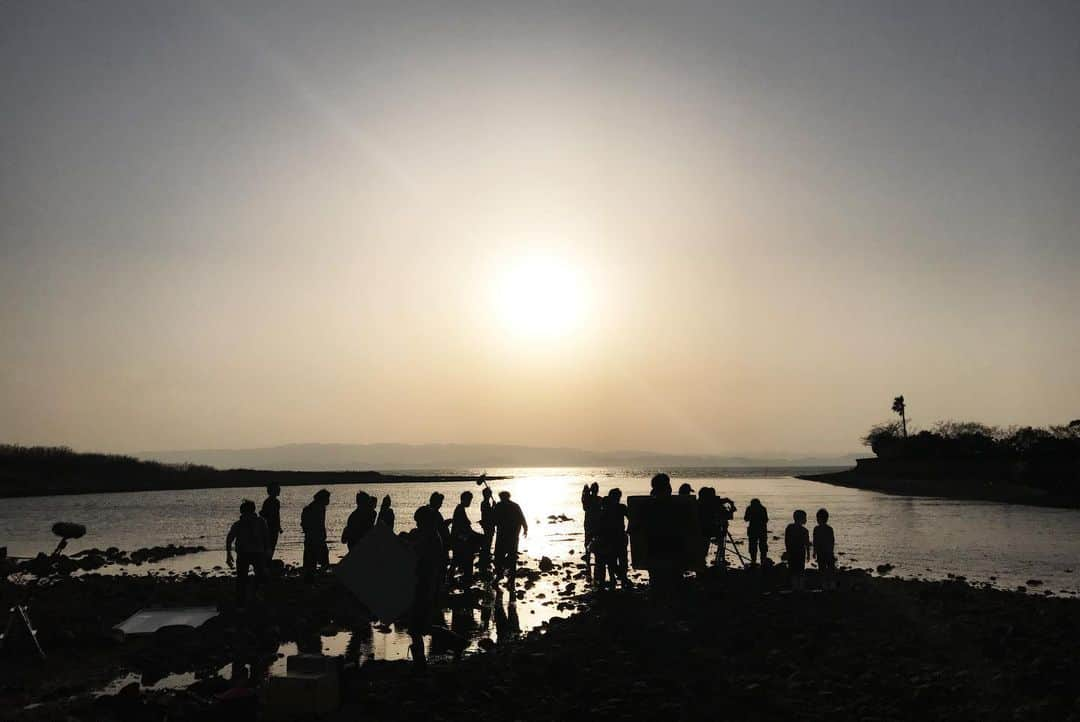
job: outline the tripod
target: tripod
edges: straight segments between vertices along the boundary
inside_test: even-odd
[[[749,566],[747,561],[742,554],[733,538],[727,525],[722,526],[722,532],[718,541],[718,557],[722,567],[726,568],[727,564],[726,559],[727,548],[729,544],[742,566],[746,570]]]
[[[37,631],[31,623],[26,605],[18,604],[10,608],[8,621],[4,631],[0,638],[0,649],[4,648],[5,644],[10,642],[19,625],[24,629],[41,659],[47,659],[37,637]]]

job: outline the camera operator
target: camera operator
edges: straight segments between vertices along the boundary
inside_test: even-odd
[[[712,487],[702,486],[698,494],[698,505],[699,523],[702,539],[703,550],[702,555],[702,564],[707,566],[707,562],[710,546],[714,539],[722,546],[724,538],[716,536],[719,532],[718,506],[715,491]]]
[[[727,566],[726,557],[726,541],[729,535],[729,524],[734,517],[737,507],[731,498],[723,497],[716,498],[716,507],[718,543],[718,548],[715,564],[726,567]]]
[[[758,552],[760,552],[762,566],[768,566],[768,547],[767,538],[768,512],[759,499],[753,498],[747,508],[744,517],[747,524],[747,534],[749,545],[751,566],[756,566]]]

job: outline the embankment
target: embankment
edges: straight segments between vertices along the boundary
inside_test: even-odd
[[[953,462],[937,462],[920,460],[916,463],[881,459],[859,459],[855,468],[836,472],[797,475],[801,479],[897,495],[928,496],[1066,508],[1080,508],[1080,496],[1051,490],[1052,484],[1037,486],[1030,483],[1019,483],[1010,479],[1008,473],[996,468]]]

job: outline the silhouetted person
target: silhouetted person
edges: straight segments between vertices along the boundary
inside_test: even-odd
[[[699,525],[701,533],[703,550],[702,555],[703,563],[707,563],[708,554],[712,541],[716,540],[719,546],[718,553],[718,560],[723,549],[724,540],[719,535],[719,529],[718,508],[715,490],[708,486],[699,488],[698,497],[698,505]]]
[[[473,493],[465,490],[460,496],[460,503],[456,506],[452,518],[450,536],[452,541],[453,555],[451,574],[456,570],[461,572],[463,587],[468,588],[472,582],[475,553],[479,541],[477,537],[483,537],[473,530],[471,521],[468,516],[467,511],[473,500]]]
[[[617,579],[625,587],[630,585],[627,574],[628,570],[628,540],[625,523],[628,517],[627,506],[621,503],[622,493],[620,489],[614,487],[608,493],[603,503],[599,532],[599,553],[595,579],[598,584],[604,584],[606,574],[610,579],[613,588]]]
[[[430,494],[428,506],[433,512],[433,518],[436,528],[436,532],[439,536],[444,547],[448,547],[449,535],[449,523],[443,516],[441,510],[445,497],[437,491]]]
[[[652,478],[650,484],[652,501],[643,511],[641,519],[631,519],[636,533],[638,529],[647,536],[649,553],[648,565],[650,586],[655,590],[671,590],[681,578],[681,559],[683,551],[683,543],[680,530],[672,525],[675,499],[672,494],[670,477],[665,473],[657,473]]]
[[[329,561],[325,521],[326,508],[330,499],[330,491],[323,489],[314,494],[313,501],[304,507],[301,516],[301,525],[304,536],[303,565],[305,582],[313,582],[318,567],[325,567],[329,565]]]
[[[809,532],[806,528],[807,516],[804,510],[796,510],[793,514],[793,523],[787,525],[785,532],[785,542],[786,558],[791,574],[792,589],[800,590],[804,588],[804,572],[806,563],[810,557],[810,537]]]
[[[280,521],[280,484],[272,483],[266,486],[267,496],[262,505],[259,514],[266,523],[269,533],[267,555],[268,560],[273,558],[279,536],[283,530]]]
[[[813,548],[818,567],[823,576],[823,587],[830,588],[833,582],[832,578],[836,568],[835,545],[835,538],[833,528],[828,524],[829,513],[826,509],[820,508],[816,515],[817,524],[813,532]]]
[[[362,491],[356,494],[356,508],[351,513],[343,530],[341,540],[351,551],[357,542],[369,531],[373,528],[376,521],[375,499]]]
[[[249,567],[253,573],[256,589],[260,586],[265,575],[269,537],[268,527],[264,519],[257,515],[255,503],[250,500],[244,500],[240,507],[240,518],[231,526],[226,539],[226,563],[231,568],[234,564],[232,549],[235,542],[236,549],[237,598],[239,607],[243,607],[247,601],[247,583]]]
[[[424,506],[417,509],[414,516],[416,527],[409,535],[409,541],[417,558],[415,587],[413,604],[409,614],[409,632],[411,639],[410,650],[417,665],[422,667],[426,662],[423,638],[429,631],[436,607],[437,596],[445,568],[445,553],[438,530],[438,516],[429,506]]]
[[[594,482],[590,485],[585,485],[582,491],[581,500],[583,512],[584,542],[584,553],[583,558],[588,569],[590,562],[590,557],[594,554],[598,527],[602,505],[602,501],[599,496],[599,484]]]
[[[764,566],[767,558],[768,546],[767,536],[768,516],[766,508],[762,505],[759,499],[753,498],[745,511],[744,519],[747,523],[747,532],[751,565],[756,565],[759,550],[761,562]]]
[[[480,504],[480,523],[483,534],[480,544],[479,555],[479,565],[483,573],[487,572],[491,563],[491,549],[495,531],[494,512],[494,504],[492,500],[492,490],[485,486],[482,492],[482,500]]]
[[[385,495],[382,500],[380,508],[375,523],[385,525],[393,532],[395,524],[395,512],[391,505],[391,496]]]
[[[693,489],[689,483],[684,483],[679,486],[678,492],[678,496],[688,496],[692,497],[694,493]]]
[[[652,478],[650,484],[650,496],[655,497],[670,497],[672,493],[670,478],[666,473],[657,473]]]
[[[684,557],[683,531],[677,525],[678,514],[676,497],[672,495],[672,478],[663,473],[654,475],[649,483],[651,500],[636,517],[631,519],[635,534],[643,533],[648,541],[649,586],[655,591],[669,591],[676,586],[683,575]]]
[[[448,570],[451,545],[449,529],[449,522],[442,516],[441,509],[445,496],[437,491],[430,494],[428,507],[431,511],[433,520],[444,555],[442,568],[442,573],[440,577],[440,587],[446,583],[446,574]]]
[[[737,508],[732,499],[725,497],[716,497],[713,502],[715,511],[716,529],[718,548],[715,563],[723,567],[727,567],[726,554],[726,544],[730,534],[730,523],[733,519]],[[737,548],[732,539],[733,550],[738,554]]]
[[[522,510],[519,505],[512,501],[510,492],[502,490],[499,494],[500,501],[494,506],[494,515],[496,532],[494,573],[497,581],[505,571],[511,586],[516,576],[519,538],[522,533],[527,537],[528,525]]]

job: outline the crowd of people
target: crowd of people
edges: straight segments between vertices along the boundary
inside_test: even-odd
[[[508,490],[499,492],[497,502],[492,490],[485,484],[481,497],[478,531],[469,515],[474,499],[472,491],[462,492],[451,518],[446,520],[442,512],[444,494],[433,492],[427,504],[418,508],[412,516],[416,528],[398,535],[415,551],[418,561],[419,592],[433,594],[454,583],[468,589],[477,573],[497,581],[505,577],[511,584],[516,576],[520,537],[528,535],[528,521]],[[267,487],[267,496],[257,514],[254,501],[244,500],[240,507],[240,517],[231,527],[226,538],[226,563],[236,570],[238,603],[242,606],[248,601],[249,586],[261,584],[273,559],[281,531],[280,485],[272,484]],[[300,520],[303,537],[303,573],[305,581],[312,583],[321,570],[330,566],[325,513],[331,497],[329,490],[320,489],[302,510]],[[356,494],[356,506],[347,519],[339,540],[351,551],[376,525],[384,525],[393,533],[395,524],[395,513],[390,495],[384,496],[380,504],[376,498],[362,491]]]
[[[611,488],[603,497],[596,482],[582,488],[585,566],[595,585],[629,587],[630,536],[639,535],[650,556],[647,563],[635,556],[635,566],[649,569],[651,583],[675,579],[687,570],[700,571],[709,566],[712,547],[716,548],[710,565],[725,569],[729,549],[745,567],[772,566],[769,554],[768,511],[758,498],[752,499],[744,511],[749,561],[743,556],[729,530],[737,509],[733,500],[720,496],[709,486],[696,491],[685,482],[674,495],[669,476],[661,473],[652,477],[650,497],[652,505],[641,506],[637,518],[624,502],[620,488]],[[415,600],[411,628],[423,629],[433,614],[439,593],[456,586],[469,590],[477,574],[498,583],[504,576],[512,586],[517,570],[519,539],[528,533],[528,522],[520,506],[503,490],[496,496],[484,481],[479,506],[479,529],[473,524],[473,491],[462,492],[449,520],[443,514],[444,495],[436,491],[412,516],[416,528],[398,535],[414,552],[417,559]],[[252,500],[242,501],[239,519],[231,526],[226,541],[226,562],[236,568],[238,604],[242,607],[248,600],[250,582],[260,585],[273,559],[281,529],[280,486],[271,483],[259,512]],[[827,585],[835,568],[835,539],[827,509],[819,509],[812,537],[807,527],[807,512],[796,510],[784,533],[784,560],[792,574],[792,589],[803,589],[805,565],[814,557]],[[329,490],[320,489],[300,513],[303,536],[303,577],[310,584],[329,563],[325,513],[331,497]],[[389,494],[380,501],[361,490],[339,538],[350,551],[379,524],[394,532],[395,512]],[[653,513],[674,510],[678,514]]]
[[[702,569],[709,564],[710,552],[714,544],[716,550],[711,565],[722,569],[728,565],[728,549],[748,568],[773,565],[769,555],[768,511],[758,498],[752,498],[744,513],[749,560],[743,556],[729,530],[737,509],[733,500],[718,496],[713,487],[703,487],[695,493],[690,483],[682,483],[673,496],[670,477],[660,472],[652,478],[650,496],[654,500],[675,496],[692,505],[697,527],[696,532],[685,525],[680,529],[662,532],[659,538],[649,539],[650,551],[660,557],[656,562],[657,569],[650,571],[650,579],[683,570],[687,556],[685,546],[675,536],[696,537],[702,545],[691,568]],[[622,491],[615,487],[602,497],[598,483],[583,486],[581,495],[585,544],[584,560],[596,583],[627,586],[628,542],[630,535],[648,525],[647,519],[634,519],[622,499]],[[824,507],[816,513],[817,524],[811,540],[805,510],[795,510],[792,522],[785,529],[783,558],[791,572],[793,590],[803,589],[805,565],[812,557],[825,575],[825,584],[830,586],[836,563],[834,532],[828,523],[829,513]],[[666,554],[676,558],[665,571],[662,557]],[[641,534],[646,537],[658,537],[649,529]],[[670,518],[665,523],[672,526]]]

